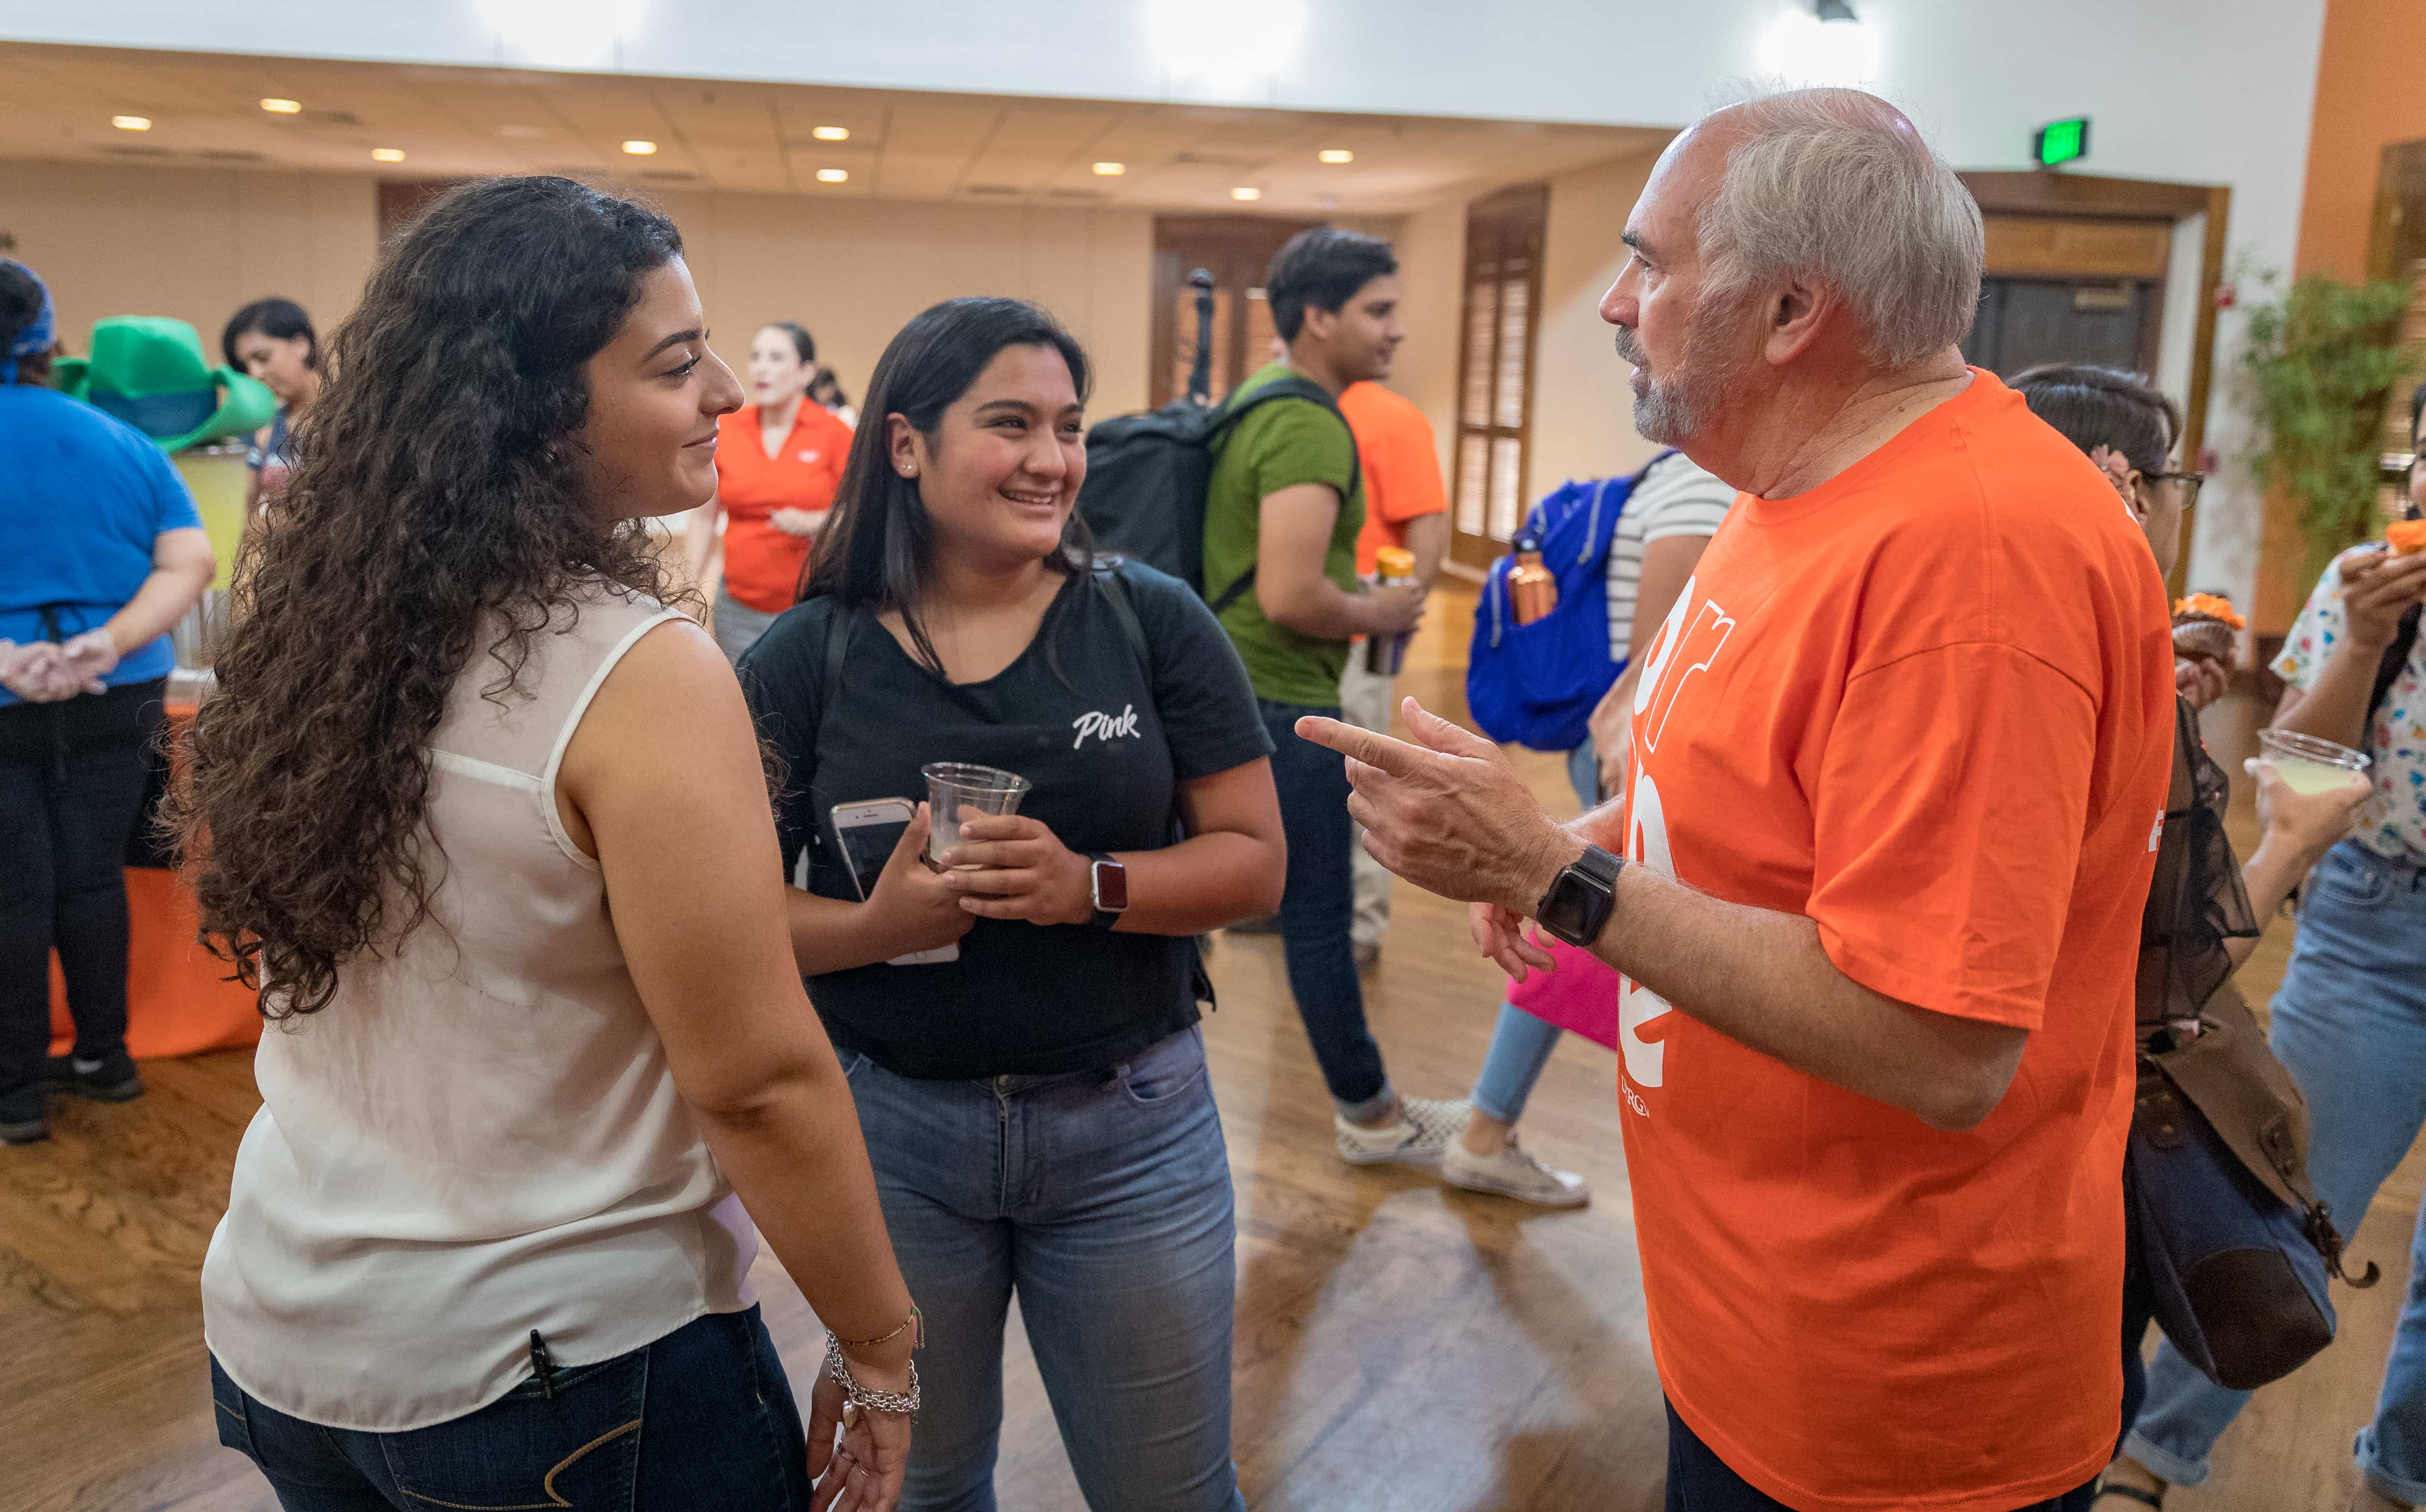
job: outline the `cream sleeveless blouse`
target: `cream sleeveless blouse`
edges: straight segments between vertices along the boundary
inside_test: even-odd
[[[601,868],[572,843],[558,820],[555,782],[569,740],[608,671],[643,635],[680,616],[649,600],[600,590],[533,640],[521,693],[482,698],[502,673],[484,650],[464,668],[433,739],[425,837],[438,876],[429,920],[389,952],[349,962],[326,1010],[267,1027],[254,1068],[264,1102],[239,1146],[228,1211],[211,1243],[202,1275],[206,1342],[231,1378],[264,1404],[334,1428],[395,1432],[444,1423],[492,1403],[529,1375],[532,1328],[563,1366],[598,1362],[640,1347],[705,1313],[746,1309],[758,1237],[673,1086],[661,1043],[639,998],[609,920]]]

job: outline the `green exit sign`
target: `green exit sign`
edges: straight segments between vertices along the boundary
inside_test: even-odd
[[[2080,117],[2052,122],[2037,131],[2033,139],[2033,154],[2042,167],[2053,167],[2084,157],[2088,153],[2090,123],[2089,117]]]

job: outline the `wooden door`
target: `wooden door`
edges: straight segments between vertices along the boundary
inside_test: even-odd
[[[1158,407],[1185,394],[1197,343],[1196,291],[1187,284],[1188,274],[1200,266],[1214,275],[1212,398],[1217,404],[1242,379],[1266,364],[1274,332],[1264,285],[1271,260],[1289,238],[1318,223],[1242,216],[1162,216],[1156,218],[1149,404]]]
[[[1464,280],[1458,411],[1452,474],[1452,560],[1483,569],[1503,553],[1527,511],[1533,361],[1542,294],[1542,256],[1548,194],[1546,185],[1507,189],[1469,206]]]
[[[1981,303],[1973,327],[1962,344],[1966,361],[2009,379],[2026,369],[2049,362],[2089,362],[2130,371],[2154,372],[2157,362],[2163,288],[2162,280],[2024,279],[1991,276],[1983,281]]]

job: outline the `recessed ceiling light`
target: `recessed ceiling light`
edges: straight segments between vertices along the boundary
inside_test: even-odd
[[[1326,164],[1345,164],[1352,162],[1355,155],[1352,151],[1342,149],[1328,149],[1318,152],[1318,156],[1319,161]]]
[[[839,184],[847,182],[849,176],[847,169],[836,168],[828,168],[817,170],[816,177],[818,182],[829,184]]]
[[[302,108],[300,103],[292,99],[267,97],[259,101],[260,109],[269,113],[287,115],[299,114]]]
[[[1126,168],[1124,163],[1110,161],[1099,161],[1092,164],[1092,172],[1099,176],[1120,176],[1125,173]]]
[[[1237,186],[1231,189],[1231,197],[1234,201],[1250,201],[1260,200],[1263,191],[1259,188],[1251,186]]]
[[[396,163],[404,161],[407,155],[402,150],[392,148],[376,148],[371,151],[371,157],[376,161],[385,163]]]
[[[115,128],[125,131],[137,132],[147,131],[153,128],[153,121],[146,117],[131,115],[116,115],[111,118],[111,123]]]
[[[628,139],[621,144],[622,151],[628,155],[642,156],[653,155],[658,152],[657,143],[644,139]]]
[[[823,125],[813,128],[812,135],[817,140],[836,142],[848,140],[851,135],[849,128],[837,125]]]

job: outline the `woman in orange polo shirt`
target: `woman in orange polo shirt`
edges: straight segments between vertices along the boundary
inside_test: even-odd
[[[813,338],[804,328],[790,321],[762,327],[753,337],[747,370],[755,403],[720,418],[717,458],[718,495],[694,512],[687,536],[687,557],[695,581],[703,581],[715,546],[719,516],[725,519],[722,583],[715,602],[712,628],[717,644],[736,661],[794,601],[815,539],[826,521],[850,444],[851,429],[818,404],[803,401],[817,370]]]

